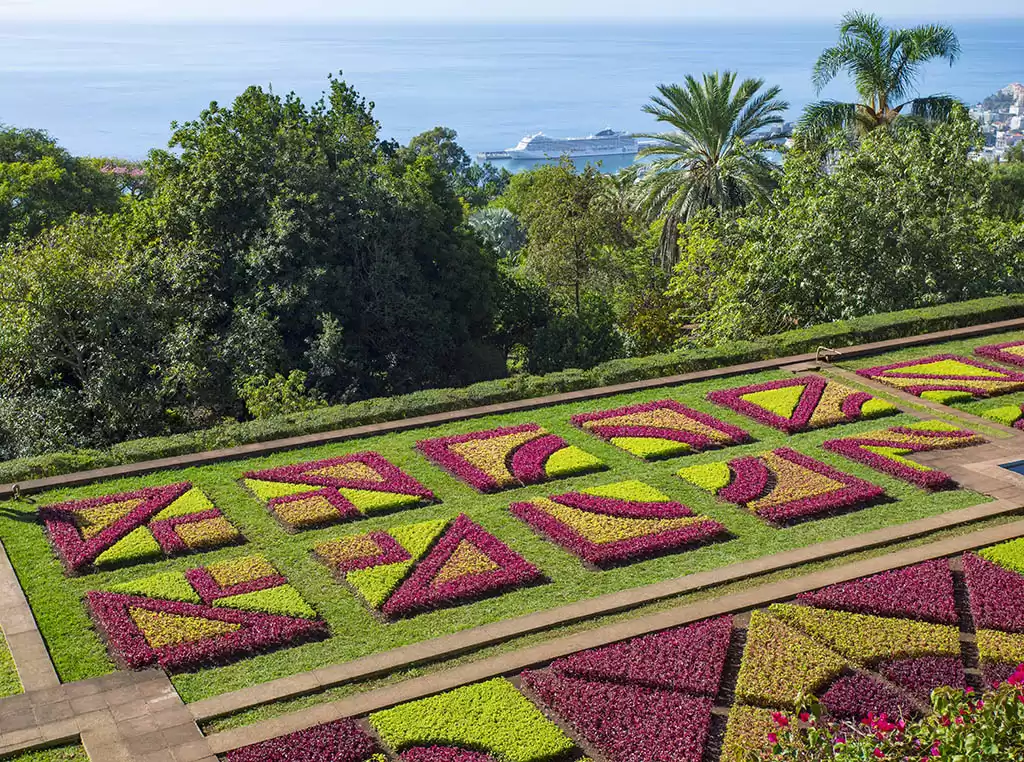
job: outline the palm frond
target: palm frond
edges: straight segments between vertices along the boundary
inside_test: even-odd
[[[808,104],[798,122],[793,138],[798,144],[805,145],[822,143],[835,134],[852,131],[857,123],[857,104],[828,100]]]
[[[963,105],[961,101],[954,97],[945,95],[933,95],[914,99],[900,106],[901,110],[905,105],[910,105],[910,115],[922,119],[933,122],[947,120],[955,105]]]

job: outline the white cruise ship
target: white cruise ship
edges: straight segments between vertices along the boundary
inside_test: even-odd
[[[638,141],[628,133],[606,129],[586,137],[556,138],[539,133],[524,137],[515,147],[502,151],[481,152],[477,157],[483,161],[502,160],[532,160],[557,159],[564,155],[570,158],[635,155],[639,148]]]

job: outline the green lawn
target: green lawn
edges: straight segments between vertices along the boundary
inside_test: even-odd
[[[958,509],[987,500],[967,490],[930,494],[819,449],[825,439],[910,421],[909,417],[890,417],[790,437],[702,400],[707,390],[790,376],[776,372],[651,391],[509,415],[472,420],[446,426],[273,455],[266,458],[227,463],[49,493],[29,502],[0,504],[0,532],[63,681],[82,679],[110,671],[113,667],[80,602],[84,592],[160,572],[178,570],[257,552],[266,555],[330,624],[332,638],[173,678],[179,692],[189,701],[498,620],[836,538]],[[311,558],[311,546],[328,539],[428,519],[453,517],[462,511],[543,570],[552,582],[470,604],[386,624],[373,617],[349,590],[333,581],[326,568]],[[33,515],[39,505],[70,498],[101,495],[188,479],[201,488],[239,526],[249,541],[247,545],[74,578],[65,577]],[[604,571],[590,571],[574,556],[538,536],[507,512],[510,501],[636,478],[724,524],[736,537],[730,541]],[[261,504],[237,482],[248,469],[300,462],[364,450],[377,451],[435,491],[442,503],[296,535],[286,534]],[[895,502],[783,529],[775,528],[731,504],[722,503],[673,475],[682,466],[734,458],[785,444],[884,487]],[[609,471],[483,496],[429,463],[412,448],[418,439],[533,421],[600,458],[609,466]],[[747,429],[758,441],[744,446],[648,464],[571,426],[571,414],[670,397]]]
[[[7,642],[1,629],[0,632],[0,698],[17,694],[22,693],[22,686]]]
[[[80,744],[75,744],[46,749],[26,752],[13,756],[4,757],[0,758],[4,762],[89,762],[90,758]]]

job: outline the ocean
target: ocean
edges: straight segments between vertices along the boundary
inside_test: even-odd
[[[677,82],[685,75],[725,68],[781,86],[793,114],[815,97],[810,82],[811,67],[818,54],[836,39],[834,24],[782,21],[567,24],[402,24],[352,23],[264,25],[174,25],[5,23],[0,29],[0,124],[46,129],[74,154],[141,159],[150,148],[167,146],[171,122],[192,120],[212,101],[228,103],[249,84],[258,84],[313,100],[323,89],[328,73],[338,72],[372,102],[384,136],[401,141],[439,124],[454,128],[469,153],[511,147],[524,135],[539,131],[558,136],[588,134],[607,127],[631,131],[656,130],[654,121],[641,110],[658,83]],[[964,55],[956,65],[934,64],[925,71],[918,86],[922,93],[945,92],[972,103],[1013,81],[1024,80],[1024,19],[951,22],[960,36]],[[841,77],[822,97],[845,99],[852,96],[852,87]]]

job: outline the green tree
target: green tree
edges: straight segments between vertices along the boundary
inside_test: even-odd
[[[453,191],[472,208],[476,209],[484,206],[503,193],[511,178],[511,173],[504,169],[498,169],[488,162],[482,165],[473,163],[469,155],[457,142],[458,133],[453,129],[439,126],[412,138],[405,151],[413,156],[430,156],[449,180]]]
[[[678,225],[704,209],[729,210],[767,196],[777,181],[777,168],[766,155],[774,146],[756,140],[757,134],[766,128],[781,124],[788,104],[779,98],[780,89],[774,86],[762,91],[764,80],[747,78],[737,85],[737,74],[727,71],[704,75],[701,81],[687,75],[684,85],[662,85],[643,110],[671,128],[668,132],[640,135],[657,141],[640,149],[640,157],[656,157],[637,189],[640,209],[649,221],[665,219],[664,233],[659,251],[662,266],[669,270],[676,261]]]
[[[831,149],[793,150],[786,156],[784,178],[771,206],[760,213],[719,220],[713,227],[701,219],[682,231],[685,255],[672,280],[671,291],[676,295],[679,310],[695,318],[705,341],[739,338],[862,315],[964,300],[991,294],[1018,291],[1022,285],[1021,257],[1024,252],[1024,226],[989,216],[989,167],[970,156],[980,145],[980,132],[962,107],[955,107],[950,120],[927,132],[877,130],[866,135],[858,148],[838,153],[825,171],[822,159]]]
[[[517,214],[529,233],[524,262],[527,272],[541,280],[573,306],[577,316],[582,315],[583,297],[586,291],[597,286],[610,264],[609,246],[614,242],[615,222],[602,200],[607,180],[590,164],[579,174],[570,160],[563,158],[559,164],[540,167],[521,180],[519,175],[512,182],[512,194]]]
[[[888,28],[877,15],[858,11],[846,14],[839,25],[840,41],[820,54],[813,70],[812,81],[818,95],[841,72],[845,71],[853,81],[860,101],[853,103],[825,100],[814,102],[807,106],[799,122],[797,137],[804,141],[820,141],[837,132],[860,136],[879,128],[893,126],[899,119],[908,117],[927,122],[946,119],[957,99],[942,95],[912,97],[914,86],[924,65],[933,60],[946,60],[952,66],[960,56],[960,43],[952,28],[938,25],[925,25],[909,28]]]
[[[308,371],[310,384],[333,400],[407,392],[426,386],[459,384],[502,373],[499,354],[488,346],[497,265],[465,224],[462,206],[433,156],[400,151],[394,144],[380,141],[371,106],[341,80],[332,79],[325,97],[308,107],[293,94],[283,97],[250,87],[228,108],[214,103],[194,121],[175,126],[172,142],[175,152],[153,152],[147,170],[157,191],[139,216],[141,236],[167,236],[174,241],[189,242],[208,259],[190,265],[202,274],[200,306],[190,323],[198,335],[206,336],[210,361],[226,369],[236,393],[250,376],[271,378],[295,370]],[[189,359],[195,345],[185,341],[183,352]]]
[[[22,130],[0,125],[0,244],[12,236],[30,238],[50,226],[64,222],[74,214],[116,210],[121,195],[116,181],[85,160],[73,157],[44,132],[36,130]]]
[[[1024,161],[1006,161],[992,166],[989,193],[990,203],[989,207],[993,215],[1005,219],[1019,222],[1024,221]],[[1024,143],[1018,145],[1024,147]]]
[[[501,207],[486,207],[470,214],[469,225],[497,254],[503,260],[514,263],[527,242],[526,233],[516,216],[508,209]]]

